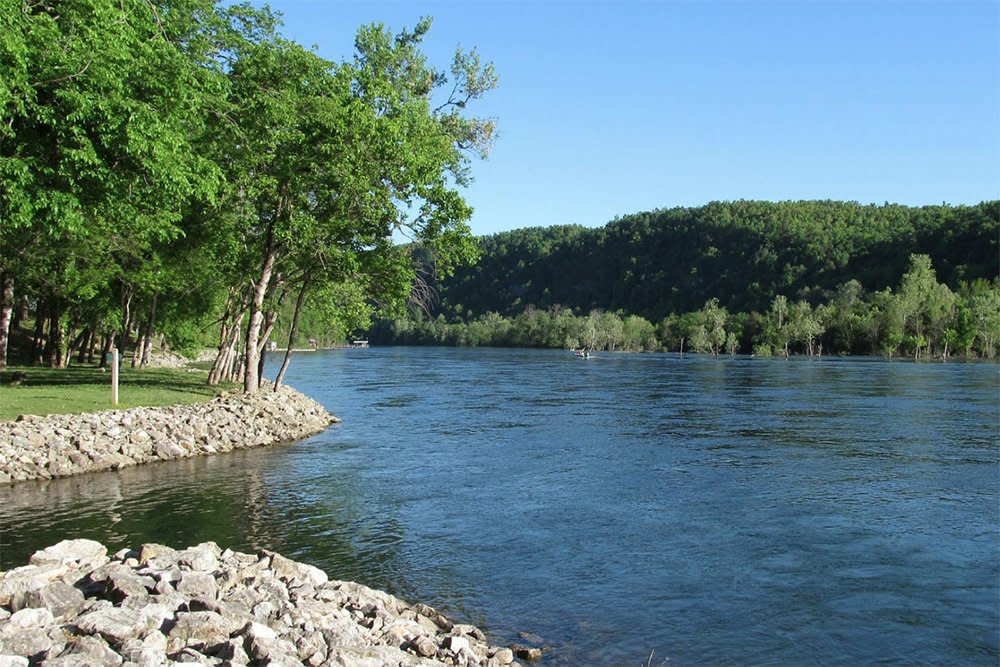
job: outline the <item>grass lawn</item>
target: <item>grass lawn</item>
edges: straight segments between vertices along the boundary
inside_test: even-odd
[[[156,406],[207,401],[222,391],[237,389],[236,385],[209,387],[206,383],[208,374],[206,370],[191,368],[150,368],[142,369],[122,368],[119,381],[119,405],[111,405],[111,373],[102,371],[95,366],[82,365],[63,369],[53,369],[31,366],[12,366],[0,373],[0,420],[12,420],[23,414],[43,415],[90,412],[117,407]],[[17,387],[8,384],[17,372],[25,373],[26,378]]]

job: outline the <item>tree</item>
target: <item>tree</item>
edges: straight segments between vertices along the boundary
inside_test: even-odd
[[[812,356],[815,351],[815,342],[817,337],[821,336],[825,329],[818,315],[805,300],[794,303],[788,310],[788,317],[787,324],[788,338],[785,345],[789,339],[797,343],[801,343],[806,354]]]
[[[217,14],[209,0],[147,2],[143,0],[76,2],[3,0],[0,51],[5,83],[0,85],[0,182],[0,216],[4,221],[0,239],[5,249],[0,271],[4,278],[3,302],[14,296],[13,276],[28,276],[32,269],[45,264],[49,269],[44,282],[26,283],[50,311],[49,348],[59,348],[67,311],[96,296],[124,274],[121,252],[143,258],[151,243],[177,237],[182,206],[192,197],[209,196],[217,182],[217,171],[196,146],[212,96],[218,92],[216,70],[209,66],[216,44],[205,37]],[[10,319],[0,317],[5,333]]]
[[[993,358],[996,354],[997,343],[1000,339],[1000,280],[994,280],[991,284],[981,280],[973,283],[965,300],[970,318],[975,341],[982,355],[987,358]]]
[[[788,345],[791,338],[791,333],[787,325],[787,320],[789,313],[788,299],[780,294],[775,296],[771,304],[766,334],[769,343],[776,349],[780,349],[786,359],[789,355]]]
[[[335,65],[295,44],[275,37],[246,45],[233,65],[231,110],[237,117],[220,149],[230,167],[228,208],[248,254],[238,261],[237,284],[251,284],[245,311],[249,315],[243,370],[244,391],[253,392],[260,386],[260,363],[265,322],[272,315],[279,285],[303,295],[313,286],[364,276],[369,298],[397,305],[404,300],[414,277],[409,257],[393,248],[392,233],[402,233],[432,252],[438,272],[445,274],[475,253],[466,222],[472,211],[455,189],[468,182],[466,149],[486,153],[492,140],[492,123],[462,116],[461,109],[496,85],[492,65],[482,66],[476,54],[456,53],[452,71],[454,82],[450,95],[437,107],[431,108],[432,92],[449,81],[445,75],[430,68],[418,47],[431,22],[423,19],[412,32],[405,30],[393,38],[381,24],[360,29],[354,62]]]

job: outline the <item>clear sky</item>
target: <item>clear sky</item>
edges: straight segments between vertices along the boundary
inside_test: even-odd
[[[970,204],[1000,197],[1000,0],[707,1],[685,0],[477,1],[400,1],[274,0],[269,4],[284,15],[285,35],[336,61],[351,57],[357,26],[379,20],[396,32],[426,15],[435,18],[424,48],[434,66],[446,70],[456,47],[474,48],[499,71],[500,86],[470,111],[497,119],[500,136],[489,160],[473,162],[474,183],[465,194],[476,210],[470,225],[477,236],[520,227],[560,224],[602,225],[619,215],[672,206],[698,206],[714,200],[757,199],[775,200],[828,199],[919,204]]]

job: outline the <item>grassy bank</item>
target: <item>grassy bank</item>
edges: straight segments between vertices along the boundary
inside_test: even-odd
[[[234,390],[236,385],[209,387],[206,383],[208,371],[192,368],[150,368],[142,369],[122,368],[119,383],[119,405],[111,405],[111,374],[93,366],[76,366],[65,369],[53,369],[30,366],[16,366],[5,369],[0,375],[0,420],[11,420],[22,414],[40,415],[81,413],[113,408],[195,403],[209,400],[223,390]],[[25,378],[14,387],[10,381],[20,372]]]

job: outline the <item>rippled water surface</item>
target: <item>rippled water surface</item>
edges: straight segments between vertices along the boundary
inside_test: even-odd
[[[1000,367],[990,364],[919,364],[866,359],[770,360],[607,354],[583,361],[559,351],[376,349],[299,354],[293,361],[288,382],[324,403],[345,422],[296,445],[0,488],[0,567],[20,565],[33,550],[68,536],[90,536],[117,548],[153,540],[181,547],[210,539],[241,550],[264,546],[319,566],[336,578],[353,579],[431,604],[488,630],[498,644],[517,640],[518,631],[532,632],[550,647],[543,662],[554,665],[857,664],[998,665],[1000,637]]]

